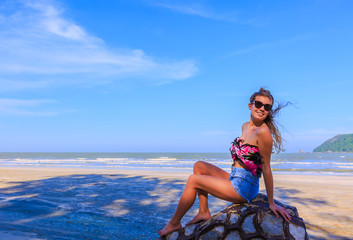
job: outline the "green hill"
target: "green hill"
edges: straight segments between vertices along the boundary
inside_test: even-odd
[[[353,152],[353,134],[341,134],[343,135],[338,135],[326,141],[322,144],[313,150],[313,152]]]

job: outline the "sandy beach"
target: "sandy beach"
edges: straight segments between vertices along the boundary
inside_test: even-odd
[[[154,239],[158,237],[157,231],[163,226],[173,213],[186,180],[189,173],[161,171],[139,171],[73,168],[17,168],[1,168],[0,173],[0,239],[31,240],[50,239]],[[351,205],[353,197],[353,176],[303,175],[274,174],[275,184],[275,199],[298,208],[299,214],[304,220],[311,239],[353,239],[353,232],[351,225],[353,218],[353,209]],[[221,210],[230,203],[210,197],[210,207],[213,214]],[[197,210],[195,205],[183,219],[183,224],[190,220]],[[261,191],[264,192],[263,180],[261,180]]]

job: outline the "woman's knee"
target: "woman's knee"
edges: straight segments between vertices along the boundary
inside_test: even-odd
[[[190,187],[197,188],[201,188],[202,190],[202,186],[207,185],[209,180],[208,179],[208,178],[203,175],[197,174],[191,174],[188,179],[186,185],[188,185]]]
[[[193,169],[194,174],[203,174],[204,170],[206,167],[207,163],[203,161],[198,161],[194,164]]]
[[[192,174],[188,177],[187,184],[191,185],[195,185],[195,184],[197,181],[197,176],[198,178],[197,174]]]

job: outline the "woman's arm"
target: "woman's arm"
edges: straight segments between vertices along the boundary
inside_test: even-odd
[[[272,171],[271,170],[270,161],[272,149],[272,145],[273,143],[271,134],[268,128],[261,128],[258,133],[258,145],[260,153],[262,157],[262,168],[265,185],[268,199],[269,207],[272,210],[276,217],[280,216],[276,213],[279,212],[287,222],[288,221],[292,218],[291,217],[287,211],[283,208],[274,203],[274,198],[273,194],[274,188]]]

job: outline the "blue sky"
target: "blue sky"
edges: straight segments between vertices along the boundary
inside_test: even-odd
[[[352,91],[353,87],[353,0],[317,1],[208,1],[113,0],[88,1],[84,0],[46,1],[11,1],[3,0],[0,5],[0,151],[89,152],[227,152],[231,141],[241,134],[241,124],[249,120],[250,114],[247,105],[250,95],[262,86],[268,87],[279,102],[290,101],[294,104],[284,109],[278,119],[286,144],[286,152],[311,151],[327,139],[339,134],[353,133]]]

